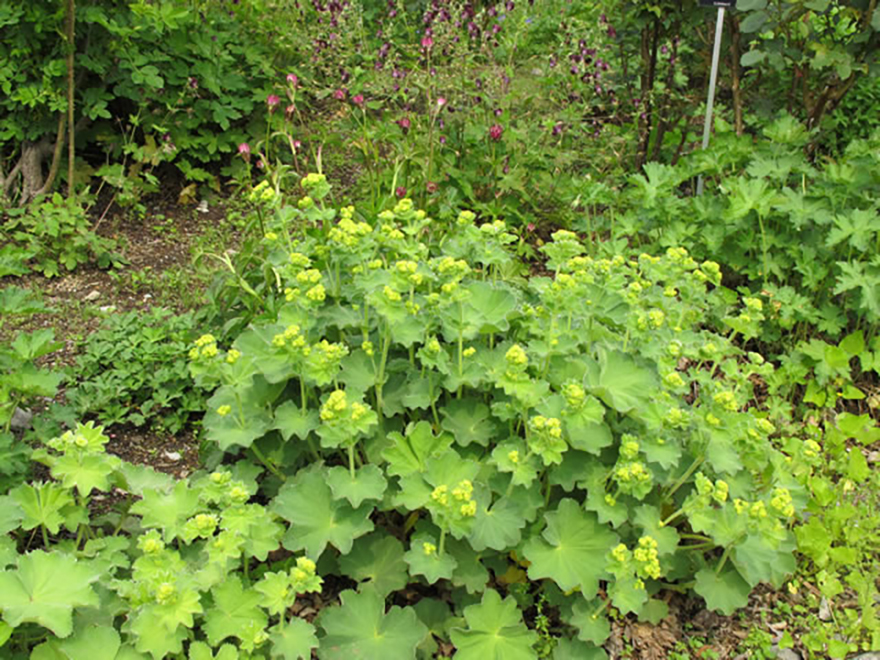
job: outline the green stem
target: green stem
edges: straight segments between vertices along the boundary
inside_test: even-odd
[[[259,461],[274,475],[282,481],[286,481],[286,476],[277,469],[268,459],[258,447],[255,443],[250,448]]]
[[[355,480],[356,477],[355,473],[354,450],[354,445],[349,445],[348,450],[348,456],[350,475],[352,480]]]
[[[716,575],[720,575],[720,573],[726,563],[730,553],[732,549],[732,544],[726,547],[716,570]]]
[[[441,529],[440,540],[439,538],[438,556],[442,556],[444,552],[445,545],[446,531],[445,529]]]
[[[703,456],[698,456],[692,463],[688,469],[662,498],[662,502],[667,502],[690,477],[702,463],[706,458]]]

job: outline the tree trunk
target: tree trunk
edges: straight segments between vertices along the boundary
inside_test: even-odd
[[[75,91],[74,68],[75,42],[75,0],[68,0],[67,7],[67,69],[68,77],[67,84],[68,115],[67,119],[69,132],[68,145],[68,198],[73,197],[75,193],[75,118],[74,95]]]

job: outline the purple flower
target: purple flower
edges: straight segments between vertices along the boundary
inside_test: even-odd
[[[407,191],[405,187],[401,186],[398,186],[395,191],[395,195],[400,199],[402,199],[406,197]]]
[[[334,91],[333,95],[336,100],[343,101],[346,99],[346,91],[343,89],[338,89]]]
[[[430,49],[433,45],[433,40],[431,36],[426,36],[422,38],[421,42],[421,46],[426,49]]]
[[[267,105],[270,113],[274,112],[276,107],[280,104],[280,97],[274,94],[269,94],[266,100]]]
[[[285,115],[288,120],[292,119],[296,109],[294,104],[289,104],[288,106],[287,104],[285,111]]]
[[[426,183],[426,189],[429,194],[433,194],[437,192],[438,188],[438,185],[434,182],[430,181]]]
[[[364,96],[361,94],[357,94],[352,98],[352,102],[359,107],[363,107],[365,102]]]
[[[494,111],[494,113],[496,117],[500,117],[503,113],[503,110],[500,108],[496,108]]]
[[[499,124],[495,124],[490,127],[489,132],[489,136],[492,140],[496,142],[500,140],[503,134],[504,128]]]
[[[294,88],[298,87],[298,76],[292,73],[288,74],[287,74],[286,78],[287,82],[291,84]]]
[[[437,103],[438,110],[443,108],[447,103],[447,99],[446,98],[441,96],[437,98],[436,105]]]
[[[669,51],[668,46],[664,45],[662,47],[661,45],[660,51],[662,55],[666,55],[668,52]]]
[[[563,131],[564,127],[564,123],[560,121],[554,125],[554,126],[552,130],[552,136],[556,136],[560,135]]]
[[[238,145],[238,153],[247,161],[250,159],[251,149],[248,143],[244,142]]]
[[[441,135],[439,138],[439,141],[441,145],[445,145],[447,140],[447,138],[446,137]]]
[[[400,127],[404,134],[407,134],[411,127],[411,122],[409,118],[404,117],[397,121],[397,123]]]
[[[188,83],[189,87],[193,90],[198,90],[199,86],[197,78],[193,77],[189,77],[188,79]]]

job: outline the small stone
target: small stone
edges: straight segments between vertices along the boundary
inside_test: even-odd
[[[20,408],[16,408],[12,416],[10,424],[12,429],[20,431],[30,428],[33,417],[33,413],[27,410]]]
[[[781,649],[777,646],[775,644],[772,648],[776,655],[774,656],[779,660],[802,660],[802,656],[797,652],[791,649]]]
[[[870,652],[856,656],[849,657],[849,660],[880,660],[880,653]]]
[[[93,290],[84,297],[84,301],[91,302],[99,298],[101,294],[99,290]]]
[[[164,451],[164,455],[168,460],[173,461],[177,461],[181,460],[181,454],[178,452],[174,452]]]
[[[827,599],[823,596],[820,602],[818,611],[818,615],[819,619],[823,621],[827,621],[831,620],[832,616],[830,606]]]

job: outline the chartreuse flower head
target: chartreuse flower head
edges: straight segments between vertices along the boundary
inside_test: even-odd
[[[164,550],[165,544],[159,531],[155,529],[152,529],[138,538],[137,542],[137,546],[144,554],[149,555],[156,554]]]
[[[518,344],[513,344],[507,351],[505,355],[505,359],[507,367],[506,373],[507,377],[513,380],[520,379],[525,376],[525,372],[529,364],[529,360],[526,351]]]
[[[81,454],[94,454],[103,452],[109,439],[103,432],[103,427],[96,427],[92,421],[85,424],[78,424],[76,429],[66,431],[62,435],[51,440],[47,443],[49,447],[63,453],[75,452]]]
[[[218,350],[215,337],[210,334],[204,334],[194,342],[194,347],[190,350],[189,355],[190,360],[195,361],[202,359],[209,359],[218,355]]]
[[[529,421],[529,428],[530,432],[527,437],[528,448],[532,453],[541,457],[544,465],[557,464],[561,463],[563,453],[569,448],[563,436],[561,421],[557,418],[548,418],[540,415],[532,417]]]

